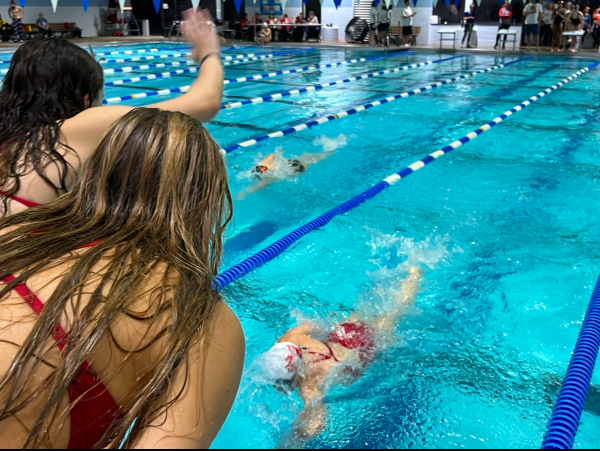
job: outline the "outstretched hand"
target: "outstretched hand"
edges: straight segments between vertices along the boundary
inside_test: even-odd
[[[220,53],[220,41],[213,24],[211,15],[209,11],[205,9],[196,13],[193,8],[183,13],[184,23],[182,27],[182,31],[185,38],[193,46],[192,55],[195,62],[199,63],[208,55],[212,53]]]

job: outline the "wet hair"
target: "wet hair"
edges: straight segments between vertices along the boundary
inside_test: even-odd
[[[95,448],[117,448],[132,423],[137,420],[125,445],[131,447],[150,423],[165,416],[187,386],[174,380],[175,374],[187,374],[188,350],[204,337],[206,323],[222,299],[212,284],[220,264],[223,250],[222,235],[232,217],[232,202],[225,163],[218,146],[200,122],[181,113],[142,108],[133,110],[113,125],[83,168],[80,182],[71,191],[50,204],[33,208],[0,220],[0,277],[18,273],[16,280],[0,290],[0,302],[6,309],[7,296],[16,284],[26,283],[38,273],[62,265],[70,267],[55,278],[58,286],[46,301],[44,310],[22,345],[17,347],[12,363],[0,379],[0,422],[16,414],[41,397],[43,403],[23,448],[38,448],[47,444],[49,425],[58,426],[62,413],[61,401],[68,395],[70,385],[99,342],[109,340],[111,349],[118,349],[130,359],[147,350],[152,356],[152,362],[140,369],[136,383],[114,422]],[[54,352],[58,345],[53,338],[55,324],[63,323],[68,339],[58,365],[32,390],[31,376],[46,368],[49,352]],[[132,350],[113,335],[115,327],[124,328],[124,321],[148,332]],[[74,251],[95,242],[82,254]],[[110,383],[111,375],[102,382]]]
[[[64,121],[73,117],[86,109],[86,95],[92,103],[103,91],[103,70],[91,55],[81,48],[63,39],[46,38],[28,41],[16,51],[0,92],[0,141],[2,148],[0,155],[0,187],[10,195],[16,194],[20,187],[20,178],[33,170],[59,194],[67,190],[67,178],[73,175],[72,169],[64,156],[65,150],[75,153],[65,143],[61,143],[59,131]],[[58,183],[53,182],[46,176],[48,166],[56,167],[58,175]],[[6,196],[3,204],[6,212]]]

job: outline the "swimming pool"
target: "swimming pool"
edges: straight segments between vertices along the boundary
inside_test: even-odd
[[[236,404],[214,446],[218,448],[264,448],[277,446],[300,407],[299,399],[286,397],[260,383],[258,359],[283,332],[303,319],[337,321],[357,309],[385,310],[387,295],[405,275],[406,265],[417,262],[427,269],[416,306],[408,311],[397,331],[397,341],[383,350],[363,378],[350,387],[334,387],[326,397],[330,426],[307,446],[322,448],[532,448],[540,445],[600,267],[599,165],[600,81],[596,69],[565,86],[456,151],[319,230],[308,235],[281,256],[228,287],[223,294],[241,319],[247,338],[247,368]],[[233,196],[257,182],[249,171],[266,154],[277,151],[289,158],[330,149],[336,152],[300,176],[270,186],[235,203],[235,225],[226,241],[224,270],[397,171],[452,142],[587,65],[591,60],[538,57],[280,138],[263,141],[227,156]],[[207,128],[223,147],[443,80],[520,58],[472,55],[397,73],[341,85],[302,95],[223,111]],[[377,71],[449,57],[445,54],[403,53],[376,60],[226,86],[227,103]],[[277,56],[272,59],[226,67],[227,79],[311,65],[338,62],[372,55],[356,50],[317,50]],[[600,390],[594,386],[575,442],[577,448],[597,448],[600,408]],[[141,81],[106,89],[106,98],[188,85],[196,75],[184,74],[166,79]],[[227,54],[267,53],[272,51],[253,48]],[[107,68],[128,67],[139,63],[107,64]],[[144,105],[149,99],[136,99],[123,104]],[[131,76],[121,74],[107,77],[107,82]],[[167,44],[146,47],[177,47]],[[592,382],[600,384],[598,372]]]

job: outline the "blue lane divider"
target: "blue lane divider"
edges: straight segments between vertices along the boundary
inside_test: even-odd
[[[388,73],[398,72],[414,68],[421,67],[435,63],[462,57],[458,56],[437,61],[414,64],[408,66],[350,78],[336,82],[321,84],[299,89],[262,97],[242,102],[237,102],[233,104],[222,104],[221,109],[231,108],[252,103],[258,103],[267,100],[275,99],[321,89],[341,83],[347,83]],[[113,104],[125,101],[155,96],[163,96],[178,93],[185,93],[191,88],[191,84],[178,88],[166,89],[110,98],[104,100],[103,104]]]
[[[352,64],[359,63],[393,57],[404,54],[413,53],[413,51],[400,51],[382,55],[356,59],[333,63],[327,64],[318,64],[295,69],[281,71],[237,78],[233,79],[225,80],[225,84],[249,82],[250,81],[273,78],[278,76],[304,72],[318,69],[331,68]]]
[[[456,81],[470,78],[480,74],[486,73],[512,65],[530,59],[530,57],[520,59],[506,64],[502,64],[467,74],[455,77],[410,91],[406,92],[344,111],[336,114],[314,120],[289,128],[227,146],[222,149],[225,153],[230,153],[236,150],[247,148],[269,139],[282,137],[288,135],[333,121],[368,110],[372,108],[404,98],[422,93]]]
[[[154,60],[169,59],[174,58],[187,57],[193,55],[189,52],[185,53],[177,53],[162,55],[141,56],[137,57],[129,58],[115,59],[111,60],[101,61],[100,64],[121,63],[141,61]],[[257,57],[264,55],[270,55],[268,54],[255,54],[251,53],[249,54],[240,54],[231,56],[227,56],[221,57],[221,61],[227,61],[238,60]]]
[[[541,98],[556,90],[599,64],[599,62],[576,73],[559,83],[529,99],[455,142],[398,172],[392,175],[355,197],[322,215],[299,228],[262,250],[238,264],[230,268],[216,277],[215,283],[221,289],[275,258],[281,254],[293,244],[309,233],[328,224],[335,217],[347,213],[418,170],[435,161],[440,157],[475,139],[483,133],[494,127],[509,117],[521,111]]]
[[[320,65],[309,67],[295,69],[287,71],[282,71],[271,74],[264,74],[245,77],[241,79],[225,80],[223,84],[227,85],[233,83],[237,83],[268,78],[272,78],[277,76],[286,74],[304,72],[309,70],[334,67],[369,61],[396,56],[397,56],[400,52],[389,55],[385,55],[374,57],[351,60],[334,63],[327,65]],[[113,81],[105,83],[105,86],[114,86],[148,80],[153,80],[161,78],[169,78],[176,75],[197,73],[199,69],[197,68],[192,68],[188,69],[181,69],[176,71],[166,72],[159,74],[155,74]],[[412,51],[407,52],[401,52],[402,54],[412,53]]]
[[[571,449],[573,446],[588,393],[600,345],[600,277],[591,298],[591,300],[566,375],[543,442],[542,449]]]
[[[119,51],[109,52],[102,52],[98,53],[94,52],[94,55],[104,57],[104,56],[127,55],[142,54],[159,52],[164,51],[176,51],[189,50],[194,47],[181,45],[183,46],[178,47],[160,48],[143,49],[137,50]],[[221,50],[222,54],[223,53],[231,52],[239,50],[244,50],[259,48],[256,46],[244,46],[232,49],[230,48]]]
[[[104,75],[112,75],[116,73],[125,73],[140,70],[144,70],[168,67],[189,66],[193,66],[197,64],[193,61],[176,61],[172,62],[168,62],[156,64],[149,64],[122,68],[108,69],[104,69]],[[280,56],[288,55],[307,51],[312,49],[301,49],[303,50],[298,50],[279,52],[264,55],[252,58],[223,62],[224,66],[234,65],[269,59]]]
[[[94,52],[95,56],[99,56],[102,57],[106,56],[125,55],[143,54],[150,53],[154,53],[163,51],[184,50],[189,50],[193,48],[189,46],[184,47],[164,48],[157,48],[134,50],[123,51],[105,52],[100,52],[98,53]]]
[[[229,109],[241,107],[245,105],[262,103],[266,101],[274,100],[290,96],[321,90],[335,85],[344,84],[393,73],[396,73],[426,66],[454,59],[466,57],[468,55],[461,55],[435,61],[429,61],[422,63],[417,63],[397,68],[364,74],[359,75],[352,77],[327,83],[318,84],[296,89],[242,101],[226,103],[222,104],[221,109]]]

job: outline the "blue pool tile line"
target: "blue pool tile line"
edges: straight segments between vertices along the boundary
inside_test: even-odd
[[[415,68],[426,66],[434,63],[462,57],[461,55],[443,60],[431,62],[420,63],[371,74],[367,74],[340,81],[315,85],[295,90],[287,91],[242,102],[236,102],[233,104],[222,104],[221,109],[231,108],[254,103],[259,103],[266,100],[270,100],[303,93],[318,90],[341,83],[348,83],[382,74],[398,72]],[[151,91],[124,96],[109,98],[103,101],[104,104],[113,104],[125,101],[155,96],[163,96],[178,93],[185,93],[191,88],[191,84],[179,88],[175,88]]]
[[[509,117],[521,111],[535,102],[561,87],[600,64],[600,61],[579,71],[571,76],[534,96],[474,131],[446,147],[431,154],[425,158],[392,175],[355,197],[313,220],[299,228],[267,247],[217,276],[214,283],[221,289],[275,258],[281,254],[293,244],[309,233],[326,225],[335,217],[347,213],[418,170],[435,161],[443,155],[450,153],[465,144],[475,139],[483,133],[491,129]]]
[[[456,81],[473,77],[480,74],[486,73],[531,59],[532,57],[519,59],[510,63],[497,65],[489,68],[473,72],[468,74],[455,77],[420,88],[406,92],[377,101],[368,103],[339,113],[311,121],[289,128],[227,146],[221,150],[225,153],[230,153],[237,150],[248,148],[268,139],[281,137],[295,133],[365,111],[378,106],[425,92]],[[439,60],[439,62],[447,60]]]
[[[429,61],[422,63],[417,63],[397,68],[364,74],[359,75],[352,77],[327,83],[317,84],[293,90],[286,91],[242,101],[226,103],[222,104],[221,109],[229,109],[241,107],[245,105],[256,104],[268,101],[279,99],[283,97],[292,96],[324,89],[336,85],[349,83],[388,74],[396,73],[422,67],[445,61],[466,57],[468,55],[461,55],[435,61]]]

